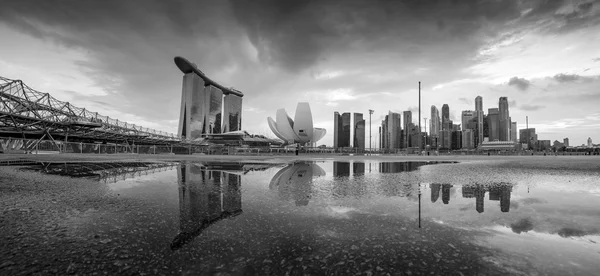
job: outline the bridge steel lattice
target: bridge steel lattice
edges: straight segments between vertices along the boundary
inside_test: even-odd
[[[23,139],[35,139],[38,143],[43,140],[50,140],[59,147],[60,142],[111,143],[129,145],[187,145],[196,144],[181,139],[174,134],[142,127],[105,116],[54,98],[48,93],[40,92],[29,87],[20,80],[16,80],[0,77],[0,137]],[[28,147],[36,147],[34,143]]]

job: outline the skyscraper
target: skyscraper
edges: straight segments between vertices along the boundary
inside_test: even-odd
[[[350,145],[351,133],[350,135],[351,129],[351,114],[347,112],[346,112],[342,114],[342,133],[339,147],[349,147]]]
[[[442,107],[442,130],[451,130],[452,127],[450,123],[449,125],[450,118],[449,120],[449,108],[448,104],[444,104]]]
[[[588,137],[587,142],[587,147],[591,148],[592,146],[593,148],[593,145],[591,137]]]
[[[470,121],[471,121],[474,119],[476,119],[475,112],[470,110],[463,110],[461,114],[461,127],[463,131],[467,129],[472,129],[469,125]]]
[[[354,113],[354,134],[353,145],[355,148],[362,149],[364,150],[365,146],[365,121],[363,118],[363,114],[361,113]]]
[[[387,120],[387,134],[389,139],[388,143],[389,149],[396,149],[401,148],[400,140],[401,130],[401,116],[399,113],[395,113],[390,111],[389,112]]]
[[[499,119],[498,108],[491,108],[489,109],[488,110],[488,117],[487,115],[488,120],[489,136],[489,141],[498,141],[499,139]]]
[[[473,149],[474,147],[474,131],[471,129],[466,129],[462,131],[462,148],[465,149]]]
[[[528,147],[523,149],[525,149],[536,150],[537,146],[537,136],[535,128],[530,128],[526,129],[521,129],[519,135],[519,139],[520,139],[519,143],[528,145],[526,146]]]
[[[563,141],[563,143],[565,147],[569,147],[569,138],[564,138]]]
[[[499,141],[509,141],[510,139],[510,128],[511,130],[509,111],[508,101],[507,97],[500,97],[499,100],[499,131],[498,133],[499,137]]]
[[[517,137],[517,122],[511,122],[511,138],[510,140],[514,142],[518,142]]]
[[[342,133],[342,118],[339,112],[335,111],[334,114],[334,140],[333,147],[336,148],[340,147],[340,141]]]
[[[440,135],[441,127],[440,116],[439,111],[436,106],[432,105],[431,107],[430,126],[430,138],[431,142],[430,143],[432,148],[437,148]]]
[[[413,130],[412,125],[412,111],[404,111],[403,114],[403,119],[404,139],[404,143],[401,147],[406,148],[410,146],[410,138],[412,134]]]
[[[475,113],[477,125],[475,131],[475,135],[474,143],[475,141],[475,146],[477,146],[483,142],[484,136],[484,119],[483,104],[482,97],[478,95],[475,99]]]

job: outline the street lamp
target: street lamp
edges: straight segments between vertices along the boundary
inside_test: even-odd
[[[375,111],[370,109],[369,112],[369,154],[372,154],[372,145],[371,140],[372,136],[371,135],[371,116],[373,113]]]

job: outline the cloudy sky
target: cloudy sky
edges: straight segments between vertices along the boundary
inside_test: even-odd
[[[181,98],[181,73],[174,64],[173,57],[182,56],[195,63],[214,80],[245,92],[242,127],[250,132],[272,136],[265,117],[274,116],[277,108],[285,108],[293,118],[297,102],[310,102],[316,127],[325,127],[329,132],[319,144],[333,145],[333,112],[361,112],[368,119],[368,109],[375,109],[372,119],[373,143],[378,139],[377,128],[388,111],[399,112],[412,109],[414,123],[418,122],[418,81],[422,82],[422,118],[429,118],[430,105],[449,104],[452,118],[459,120],[461,110],[474,109],[474,97],[483,96],[485,110],[498,106],[498,97],[509,97],[511,119],[525,128],[525,116],[529,116],[530,127],[536,127],[540,139],[553,140],[569,137],[572,145],[581,145],[590,136],[597,144],[600,140],[600,1],[581,0],[485,1],[360,1],[350,0],[328,1],[163,1],[159,0],[59,1],[3,0],[0,11],[0,76],[22,80],[35,89],[49,93],[58,99],[122,120],[165,131],[176,132]]]

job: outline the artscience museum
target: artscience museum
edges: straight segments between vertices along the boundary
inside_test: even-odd
[[[291,144],[298,143],[300,144],[315,143],[326,135],[326,130],[323,128],[313,128],[313,120],[311,110],[309,104],[305,102],[300,102],[297,106],[293,121],[284,109],[277,109],[275,121],[270,117],[267,118],[268,123],[271,130],[276,136],[284,141],[284,144]]]

